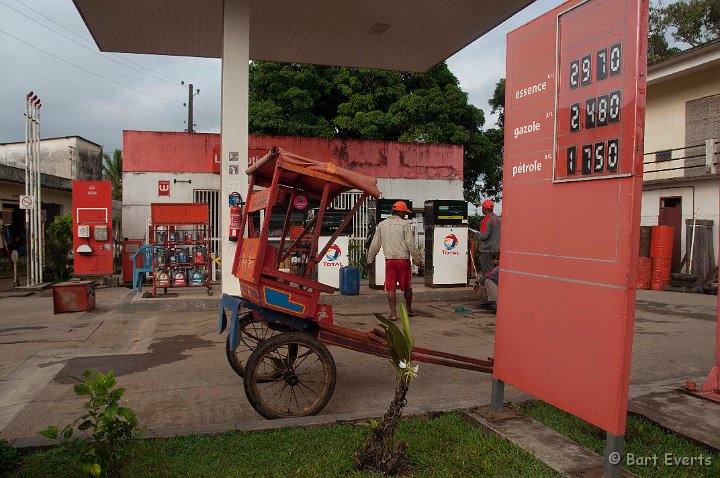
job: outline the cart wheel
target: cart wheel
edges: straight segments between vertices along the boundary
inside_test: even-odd
[[[212,296],[214,292],[213,291],[212,289],[207,289],[207,294],[208,296]]]
[[[226,342],[226,356],[231,367],[240,377],[244,377],[245,365],[248,358],[260,342],[281,333],[268,327],[265,323],[255,318],[249,311],[239,317],[239,340],[238,345],[235,351],[231,350],[229,333]],[[264,373],[259,373],[261,380],[264,375],[271,378],[278,373],[273,370]]]
[[[336,369],[334,361],[328,349],[314,337],[306,333],[298,332],[285,332],[270,338],[260,343],[247,361],[244,382],[245,393],[250,403],[259,414],[269,419],[317,415],[329,401],[333,393],[336,381]],[[278,374],[277,378],[267,379],[266,370],[273,369]]]

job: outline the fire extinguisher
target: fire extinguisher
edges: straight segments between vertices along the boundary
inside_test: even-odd
[[[230,216],[229,239],[231,241],[238,241],[242,234],[241,228],[242,212],[242,199],[239,193],[234,192],[229,195]]]

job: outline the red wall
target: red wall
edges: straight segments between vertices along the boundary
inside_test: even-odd
[[[167,132],[123,131],[123,172],[183,172],[188,173],[213,172],[213,150],[220,148],[220,136],[216,134]]]
[[[314,159],[330,162],[364,174],[385,178],[428,179],[463,179],[463,146],[357,140],[344,140],[316,138],[249,135],[249,157],[264,155],[273,146],[278,146],[294,153]],[[123,170],[127,172],[219,172],[218,166],[214,164],[214,154],[220,154],[220,134],[124,131],[123,138]]]

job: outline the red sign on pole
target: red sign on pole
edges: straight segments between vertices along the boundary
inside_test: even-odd
[[[158,183],[158,196],[170,196],[170,181],[168,180],[159,180]]]
[[[495,351],[495,377],[565,410],[616,435],[624,435],[635,304],[635,269],[638,253],[643,144],[643,130],[647,36],[647,0],[572,0],[510,33],[507,39],[506,121],[500,289]]]

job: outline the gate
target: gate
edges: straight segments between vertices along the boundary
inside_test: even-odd
[[[194,190],[194,197],[193,202],[198,203],[207,203],[209,210],[210,236],[211,251],[214,257],[218,257],[221,249],[220,228],[220,206],[219,202],[220,194],[220,190],[210,189],[205,189],[201,190]],[[218,281],[220,269],[215,261],[211,262],[212,267],[210,272],[212,281]]]
[[[368,235],[369,225],[369,212],[368,201],[367,198],[357,211],[352,220],[349,241],[349,264],[355,266],[362,268],[365,254],[365,242]],[[362,195],[362,191],[349,191],[343,193],[333,201],[331,208],[337,210],[351,210]]]

